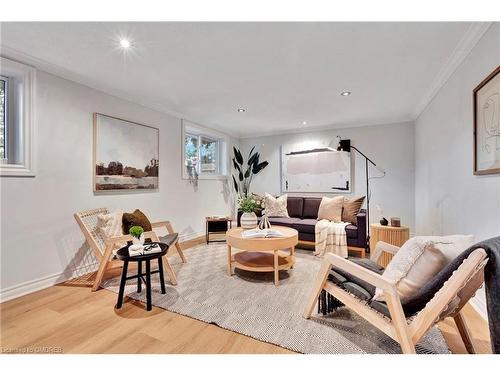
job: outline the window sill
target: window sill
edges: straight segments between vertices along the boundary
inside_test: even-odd
[[[1,164],[0,167],[0,176],[11,177],[35,177],[35,171],[32,169],[24,165],[12,164]]]

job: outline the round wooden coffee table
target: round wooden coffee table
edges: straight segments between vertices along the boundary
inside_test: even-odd
[[[228,275],[233,275],[232,267],[254,272],[274,272],[274,282],[277,286],[279,282],[279,271],[293,268],[295,261],[294,251],[298,241],[298,234],[297,230],[291,228],[280,226],[273,226],[272,229],[280,231],[286,237],[272,238],[243,238],[241,234],[244,229],[240,228],[234,228],[227,231],[226,236],[228,251]],[[232,247],[243,250],[232,255]]]

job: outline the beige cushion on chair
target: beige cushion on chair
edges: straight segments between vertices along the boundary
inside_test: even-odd
[[[118,237],[123,235],[122,221],[123,212],[115,212],[113,213],[105,214],[101,214],[97,215],[97,230],[105,239],[113,237]],[[126,242],[122,242],[114,244],[113,254],[116,255],[116,251],[128,244]]]
[[[406,242],[399,250],[390,262],[384,272],[383,277],[392,281],[396,284],[398,294],[402,302],[406,301],[416,295],[419,289],[432,279],[432,277],[448,264],[446,257],[434,242],[421,237],[413,237]],[[377,301],[385,301],[382,289],[377,288],[373,299]]]
[[[264,203],[265,209],[263,213],[269,217],[289,217],[287,209],[287,193],[277,198],[265,192]]]
[[[122,224],[122,218],[123,212],[115,212],[113,213],[105,214],[101,214],[97,215],[97,230],[106,238],[115,237],[123,235]]]
[[[333,221],[338,223],[342,221],[342,212],[344,201],[344,196],[338,196],[333,198],[323,197],[320,204],[318,212],[318,220],[326,219],[327,220]]]
[[[450,235],[446,236],[418,236],[424,241],[430,241],[434,242],[435,246],[443,253],[446,258],[448,263],[452,261],[464,251],[475,243],[474,236],[472,235]]]

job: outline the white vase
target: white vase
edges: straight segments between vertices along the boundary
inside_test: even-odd
[[[135,245],[143,245],[145,241],[144,234],[141,234],[139,238],[132,236],[132,243]]]
[[[240,221],[242,229],[252,229],[257,227],[258,222],[257,215],[253,212],[244,212],[241,217]]]

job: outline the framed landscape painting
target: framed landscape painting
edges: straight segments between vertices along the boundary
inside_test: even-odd
[[[159,129],[99,113],[93,113],[93,163],[94,175],[93,182],[95,191],[138,190],[142,189],[149,190],[158,188],[159,172]]]
[[[473,93],[474,109],[474,175],[496,174],[500,172],[500,73],[500,65],[484,80],[475,88]]]

